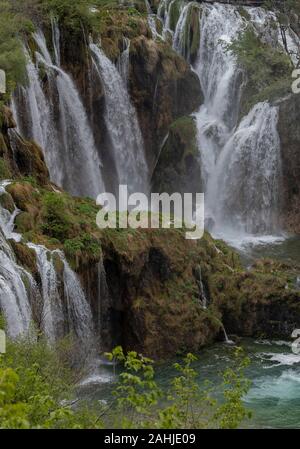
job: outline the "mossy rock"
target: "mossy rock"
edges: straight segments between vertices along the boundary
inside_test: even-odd
[[[191,3],[189,8],[184,30],[183,35],[182,50],[183,54],[187,60],[191,63],[195,62],[198,56],[200,41],[201,27],[200,23],[202,10],[200,6],[196,3]]]
[[[10,242],[17,259],[18,263],[24,267],[27,270],[36,278],[37,278],[38,274],[37,264],[35,251],[24,244],[22,243],[18,243],[12,240]]]
[[[15,221],[16,229],[18,233],[24,234],[31,231],[33,228],[34,230],[35,222],[33,217],[31,213],[26,212],[22,212],[16,217]]]
[[[183,193],[201,192],[201,170],[198,146],[197,143],[197,130],[195,121],[193,117],[181,117],[174,122],[170,127],[169,134],[167,139],[161,151],[153,176],[153,191],[171,193],[179,191]]]
[[[12,177],[12,172],[11,170],[9,161],[4,157],[3,159],[1,156],[0,161],[0,180],[4,180],[9,179]],[[0,148],[1,146],[1,133],[0,135]]]
[[[16,128],[16,123],[13,116],[11,109],[6,106],[2,106],[2,107],[0,111],[0,123],[3,130],[11,129],[12,128]]]
[[[32,208],[34,201],[36,191],[32,185],[26,182],[22,183],[23,182],[15,182],[10,184],[6,189],[13,199],[14,203],[16,204],[17,208],[23,211],[32,212]]]
[[[181,11],[184,4],[184,0],[174,0],[170,5],[170,11],[169,9],[170,19],[169,26],[172,31],[175,31],[178,20],[180,16]]]
[[[14,212],[15,208],[15,205],[11,195],[9,193],[5,192],[6,193],[0,194],[0,204],[3,208],[8,210],[10,213]]]
[[[1,132],[0,134],[0,150],[1,160],[1,164],[3,164],[2,156],[6,154],[7,154],[8,148],[4,138],[4,136]],[[1,173],[3,170],[4,169],[1,169]]]

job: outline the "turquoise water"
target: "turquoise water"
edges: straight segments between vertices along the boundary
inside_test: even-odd
[[[252,420],[244,422],[241,427],[246,428],[300,428],[300,355],[293,354],[289,342],[264,340],[260,341],[244,340],[239,343],[245,350],[251,361],[251,365],[247,368],[246,375],[251,382],[251,387],[244,401],[246,407],[253,412]],[[221,374],[227,367],[231,366],[234,356],[235,346],[219,343],[200,352],[195,367],[199,375],[199,383],[209,380],[214,387],[214,393],[215,397],[221,397],[221,388],[222,378]],[[109,400],[117,378],[113,375],[113,367],[100,363],[98,373],[88,380],[86,384],[82,386],[80,395],[91,400]],[[156,367],[157,381],[162,387],[166,387],[175,373],[171,363]]]

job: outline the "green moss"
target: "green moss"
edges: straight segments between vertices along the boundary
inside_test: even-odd
[[[7,160],[3,158],[0,158],[0,179],[2,180],[11,178],[12,175],[9,164]]]
[[[183,0],[174,0],[170,6],[170,12],[169,10],[170,17],[169,15],[170,19],[169,26],[172,31],[175,31],[176,27],[180,15],[182,4],[183,6]]]
[[[242,6],[238,6],[238,8],[237,9],[241,17],[243,17],[247,22],[251,21],[251,16],[246,9]]]
[[[45,233],[51,237],[57,239],[62,242],[67,238],[70,226],[71,226],[71,220],[69,215],[67,209],[66,201],[63,195],[60,195],[53,192],[48,192],[43,198],[43,209],[44,207],[43,215],[45,222],[42,224],[42,228]]]
[[[102,254],[100,240],[95,238],[88,234],[82,234],[82,235],[64,242],[64,251],[66,255],[75,267],[78,268],[80,260],[81,265],[85,261],[91,262],[94,261],[97,263],[100,259]]]
[[[192,4],[189,9],[184,31],[183,40],[184,40],[183,45],[183,53],[188,60],[193,63],[196,60],[198,53],[200,41],[200,32],[201,34],[200,25],[200,18],[201,10],[199,6],[195,4]]]
[[[36,275],[38,271],[37,268],[35,251],[31,249],[26,245],[22,243],[18,243],[14,241],[11,241],[11,245],[13,249],[17,259],[18,263],[28,270],[32,275]],[[25,275],[24,280],[28,280],[28,279]]]
[[[4,194],[0,194],[0,205],[4,208],[8,210],[8,211],[12,213],[15,209],[15,206],[12,198],[10,194],[6,193],[2,193]]]
[[[24,234],[31,231],[34,227],[34,220],[31,214],[27,212],[21,212],[16,218],[15,223],[17,232]]]

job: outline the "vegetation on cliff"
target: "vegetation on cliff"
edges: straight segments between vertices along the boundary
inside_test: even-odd
[[[266,43],[256,34],[252,27],[248,27],[246,30],[240,33],[238,38],[232,43],[228,45],[227,50],[232,52],[237,58],[238,62],[244,70],[245,80],[242,96],[241,116],[247,114],[252,107],[259,102],[267,100],[273,101],[282,97],[291,91],[291,75],[293,68],[292,62],[289,57],[285,52]]]

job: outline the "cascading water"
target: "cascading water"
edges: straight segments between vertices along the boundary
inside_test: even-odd
[[[26,50],[26,55],[28,60],[27,69],[29,84],[22,94],[22,87],[18,91],[14,102],[21,133],[28,138],[32,138],[38,142],[44,150],[46,162],[50,172],[51,179],[56,183],[75,195],[96,197],[99,193],[105,190],[102,180],[101,161],[95,145],[93,134],[84,108],[74,83],[69,75],[58,66],[54,64],[48,50],[44,35],[39,31],[33,35],[38,48],[36,54],[37,66],[31,60]],[[60,63],[59,30],[55,20],[52,21],[54,51],[56,63]],[[40,66],[46,70],[50,94],[49,100],[45,95],[39,73]],[[18,113],[22,103],[22,98],[26,106],[27,114]],[[23,119],[25,115],[31,116],[30,124],[26,126]],[[56,103],[58,98],[58,108]]]
[[[153,39],[155,39],[158,37],[162,38],[162,37],[157,31],[156,20],[157,22],[158,18],[155,14],[153,14],[150,4],[148,0],[145,0],[146,7],[148,16],[148,24],[152,34]]]
[[[240,15],[238,9],[231,5],[216,4],[201,6],[201,26],[199,53],[194,68],[199,77],[204,95],[205,101],[198,112],[194,114],[197,126],[197,136],[202,168],[202,179],[205,186],[206,200],[206,216],[212,232],[221,237],[229,239],[233,235],[266,235],[278,231],[279,227],[277,216],[279,200],[279,191],[281,170],[280,145],[277,129],[278,113],[277,108],[267,103],[257,104],[238,126],[240,101],[243,84],[243,74],[233,54],[226,48],[246,26],[245,18]],[[186,5],[183,9],[174,36],[174,47],[186,57],[180,44],[185,38],[186,22],[190,6]],[[266,22],[272,19],[260,8],[248,8],[256,22],[256,27],[261,23],[263,15]]]
[[[92,340],[93,336],[93,323],[91,311],[79,281],[76,275],[71,269],[62,252],[57,250],[51,251],[40,245],[29,243],[28,246],[36,252],[38,268],[41,277],[43,302],[41,312],[41,325],[44,332],[50,341],[54,341],[65,334],[65,327],[68,332],[72,332],[82,341],[88,342]],[[62,293],[59,289],[59,283],[55,266],[59,261],[63,266],[63,295],[65,299],[65,305],[61,300]]]
[[[19,236],[13,233],[14,223],[16,212],[11,213],[0,205],[0,307],[6,319],[8,333],[13,339],[28,332],[32,315],[31,316],[30,294],[36,287],[33,277],[17,264],[14,254],[7,240],[9,238],[19,241]],[[0,195],[4,194],[7,183],[1,183]],[[28,291],[25,286],[25,282],[28,286]]]
[[[117,65],[118,70],[121,76],[126,87],[127,87],[128,83],[129,75],[129,66],[130,46],[130,40],[124,37],[123,42],[124,49],[119,58]]]
[[[91,310],[77,276],[68,263],[63,253],[59,254],[64,266],[63,280],[64,278],[64,292],[67,302],[67,313],[69,318],[68,322],[75,334],[82,341],[89,342],[93,341],[94,333],[93,319]]]
[[[275,233],[279,230],[278,214],[281,171],[280,141],[277,130],[278,114],[278,108],[266,102],[257,104],[241,122],[237,129],[227,143],[219,157],[214,171],[208,183],[208,194],[207,199],[217,224],[215,232],[233,229],[242,233],[263,235]]]
[[[76,274],[71,269],[63,253],[57,250],[51,251],[40,245],[29,243],[26,245],[35,252],[37,257],[37,267],[41,281],[41,290],[30,273],[17,264],[15,256],[7,239],[12,239],[19,243],[22,236],[14,232],[14,220],[19,211],[16,207],[12,213],[0,205],[0,308],[6,318],[8,333],[13,338],[28,333],[32,320],[42,330],[50,342],[71,332],[82,342],[88,344],[92,342],[94,335],[92,313]],[[61,288],[56,269],[56,264],[60,264],[62,268],[62,276],[63,288]],[[9,182],[2,182],[0,188],[0,195],[5,194],[5,189]]]
[[[58,66],[62,65],[61,64],[61,60],[60,41],[60,30],[56,18],[52,17],[51,19],[52,35],[52,39],[55,56],[55,64]]]
[[[145,159],[144,144],[137,117],[135,110],[132,105],[125,85],[115,65],[107,58],[102,50],[96,45],[91,42],[90,47],[93,56],[93,60],[98,73],[104,86],[105,98],[105,121],[111,142],[114,159],[117,170],[119,184],[127,184],[130,192],[148,192],[148,174],[147,165]]]
[[[191,31],[188,22],[191,12],[193,8],[197,8],[199,11],[199,21],[200,19],[200,15],[201,7],[198,3],[194,2],[190,2],[185,4],[182,9],[176,27],[173,38],[173,48],[180,54],[190,63],[190,49],[187,43],[189,42],[190,38]]]
[[[256,105],[239,124],[240,101],[243,85],[243,75],[234,57],[225,47],[239,36],[240,32],[251,24],[254,30],[265,43],[279,49],[284,47],[276,16],[262,8],[245,8],[248,17],[240,15],[239,9],[234,6],[215,3],[211,5],[201,5],[200,24],[201,31],[198,58],[193,67],[200,79],[205,99],[204,104],[194,116],[197,124],[199,149],[202,169],[202,180],[205,186],[207,223],[211,231],[219,236],[229,240],[235,235],[238,239],[253,235],[264,235],[280,233],[280,227],[278,216],[280,197],[281,168],[280,145],[277,129],[278,111],[276,107],[266,103]],[[189,61],[189,55],[185,43],[190,18],[188,13],[193,4],[191,1],[182,8],[173,37],[173,48]],[[299,54],[299,40],[289,30],[286,35],[287,41],[287,50],[291,58],[295,63]],[[157,10],[166,25],[170,16],[170,1],[163,0]]]
[[[195,69],[200,79],[205,98],[205,103],[195,115],[198,133],[198,144],[201,158],[203,183],[206,187],[206,214],[214,216],[210,208],[217,207],[214,201],[212,205],[208,199],[210,197],[209,186],[216,167],[217,161],[237,122],[238,109],[239,103],[240,74],[233,56],[223,48],[234,38],[241,29],[243,21],[236,13],[235,8],[221,5],[215,5],[211,7],[204,7],[201,16],[201,36],[198,60],[195,65]]]
[[[175,17],[178,13],[182,13],[185,4],[184,0],[162,0],[158,8],[157,14],[159,19],[162,21],[163,27],[162,37],[166,40],[169,35],[173,37],[175,29]]]
[[[51,254],[45,247],[36,245],[28,242],[28,247],[34,250],[36,254],[38,270],[41,278],[42,292],[42,296],[43,300],[37,312],[39,325],[47,337],[50,342],[54,342],[58,336],[63,336],[63,331],[64,319],[61,298],[58,289],[58,285],[56,272]]]

